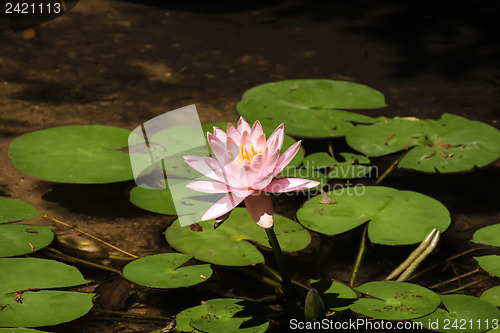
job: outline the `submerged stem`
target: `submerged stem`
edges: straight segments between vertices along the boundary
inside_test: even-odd
[[[40,250],[40,253],[52,258],[72,262],[77,262],[103,270],[104,270],[119,274],[120,276],[124,277],[122,271],[106,266],[89,261],[62,253],[50,247],[45,248]]]
[[[388,168],[375,183],[375,185],[379,184],[394,168],[401,160],[406,154],[402,154],[396,161],[391,164]]]
[[[366,237],[368,225],[367,223],[364,229],[361,241],[356,260],[352,275],[349,283],[350,287],[353,287],[355,282],[356,276],[360,266],[363,255],[365,251],[366,245]]]
[[[282,278],[282,283],[284,292],[284,296],[285,300],[290,301],[292,300],[293,290],[292,285],[286,265],[282,251],[275,233],[273,227],[265,229],[271,246],[273,251],[277,266]]]

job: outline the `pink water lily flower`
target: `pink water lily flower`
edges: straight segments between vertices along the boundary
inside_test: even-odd
[[[193,190],[209,193],[226,193],[228,194],[211,206],[202,217],[203,221],[227,216],[230,211],[244,200],[246,207],[254,221],[263,228],[271,228],[273,224],[273,209],[271,199],[268,193],[278,193],[310,189],[317,186],[320,182],[299,178],[273,178],[289,164],[300,148],[300,141],[292,145],[281,157],[280,152],[284,138],[284,124],[279,125],[267,140],[259,121],[255,122],[252,128],[241,116],[236,127],[228,123],[226,132],[214,126],[214,133],[207,133],[209,143],[215,158],[188,155],[183,157],[187,164],[197,171],[216,181],[193,181],[186,186]]]

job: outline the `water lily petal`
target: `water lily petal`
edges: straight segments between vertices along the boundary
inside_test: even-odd
[[[210,178],[216,180],[223,181],[216,175],[215,170],[220,168],[217,161],[209,157],[204,156],[204,157],[197,156],[191,155],[185,155],[184,158],[185,162],[192,168],[201,174]]]
[[[255,195],[251,195],[245,198],[245,204],[248,211],[250,215],[256,223],[260,226],[264,228],[271,228],[273,225],[273,208],[271,199],[269,195],[264,192],[261,192]]]
[[[223,183],[218,182],[206,181],[193,181],[185,186],[189,188],[196,191],[208,193],[227,193],[231,190],[229,186]]]
[[[250,134],[251,132],[251,128],[246,120],[242,117],[241,116],[237,124],[237,129],[239,133],[243,135],[244,132],[248,132]]]
[[[301,178],[283,178],[281,179],[277,179],[272,181],[269,185],[264,188],[264,191],[274,193],[280,193],[284,192],[297,191],[305,189],[309,189],[319,185],[319,182]]]
[[[255,148],[256,146],[257,148],[257,142],[260,136],[264,135],[262,127],[259,121],[258,120],[254,122],[254,123],[251,130],[251,141]]]
[[[227,139],[226,133],[222,130],[219,128],[215,126],[213,126],[213,129],[214,133],[213,133],[221,142],[225,142]]]
[[[276,164],[274,171],[274,175],[275,175],[282,171],[283,168],[289,164],[291,160],[292,160],[299,150],[300,148],[301,141],[298,141],[288,148],[286,152],[279,158]]]
[[[284,138],[284,124],[282,123],[277,127],[268,139],[266,144],[269,149],[272,150],[280,150],[282,146]]]
[[[202,217],[202,221],[214,219],[225,214],[230,211],[245,199],[245,197],[239,197],[233,193],[229,193],[229,194],[225,196],[209,208]]]
[[[239,144],[239,143],[241,140],[241,135],[234,126],[233,124],[229,123],[228,122],[226,133],[228,143],[230,140],[230,138],[232,142]]]

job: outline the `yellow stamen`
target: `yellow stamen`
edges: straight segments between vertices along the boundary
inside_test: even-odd
[[[238,157],[238,161],[240,165],[244,164],[249,165],[253,160],[255,156],[261,154],[262,152],[262,148],[258,151],[256,151],[252,143],[252,146],[251,144],[250,151],[245,146],[244,148],[242,144],[240,144],[240,151]]]

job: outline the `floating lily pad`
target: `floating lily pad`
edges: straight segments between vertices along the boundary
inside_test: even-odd
[[[203,302],[203,304],[180,312],[176,317],[177,330],[183,332],[189,332],[197,330],[209,333],[231,332],[252,333],[259,333],[264,332],[268,329],[269,324],[265,316],[264,308],[259,304],[239,299],[214,299]]]
[[[354,127],[353,123],[372,123],[374,118],[340,109],[368,109],[386,107],[385,99],[382,93],[367,86],[351,82],[320,79],[304,79],[300,80],[288,80],[263,84],[255,87],[245,92],[241,100],[236,107],[239,114],[249,121],[260,120],[264,126],[275,127],[284,122],[287,133],[293,136],[314,138],[343,136]]]
[[[16,256],[33,252],[38,250],[48,245],[52,242],[54,235],[51,230],[50,226],[15,225],[0,225],[0,257],[7,257]]]
[[[129,154],[123,151],[128,145],[129,130],[114,127],[93,125],[91,126],[70,126],[51,128],[26,134],[14,140],[9,147],[9,154],[16,168],[35,177],[52,181],[68,183],[108,183],[128,180],[133,178],[130,162]]]
[[[323,300],[325,307],[331,311],[343,311],[348,309],[350,305],[354,303],[358,298],[355,292],[348,286],[338,282],[325,280],[319,281],[311,280],[311,287],[315,288],[320,294]]]
[[[498,307],[500,307],[500,286],[498,286],[489,289],[484,292],[483,293],[480,298],[489,302],[493,304]]]
[[[337,204],[320,204],[321,196],[314,197],[306,202],[297,212],[297,217],[300,223],[307,228],[328,235],[336,235],[352,229],[364,223],[369,222],[368,231],[369,238],[373,243],[392,245],[405,245],[419,243],[435,228],[443,232],[447,229],[451,222],[450,214],[446,208],[438,201],[417,192],[401,191],[386,187],[359,186],[359,187],[341,188],[328,193],[330,200]]]
[[[0,304],[5,307],[0,313],[0,324],[5,327],[32,327],[53,325],[73,320],[87,313],[92,308],[92,298],[94,294],[62,291],[46,290],[36,291],[40,289],[68,287],[88,283],[76,268],[56,261],[33,258],[7,258],[0,260],[0,299]],[[27,290],[21,293],[22,299],[18,301],[14,299],[22,290]]]
[[[339,162],[328,154],[323,152],[318,153],[314,153],[305,157],[303,164],[309,169],[329,169],[328,178],[339,179],[346,179],[361,178],[370,172],[371,167],[363,164],[369,164],[370,160],[366,156],[349,153],[339,153],[346,160],[343,162]]]
[[[175,207],[172,196],[168,187],[165,189],[150,189],[142,187],[136,186],[130,192],[130,202],[136,206],[149,211],[160,214],[171,215],[176,215]]]
[[[474,257],[478,262],[480,267],[487,272],[495,276],[500,277],[500,256],[498,255],[486,255],[488,256]]]
[[[348,307],[353,311],[371,317],[378,319],[391,320],[406,320],[421,317],[434,311],[439,305],[441,301],[439,296],[430,290],[420,286],[404,282],[388,281],[378,281],[366,283],[360,286],[355,290],[374,298],[360,298]]]
[[[474,233],[472,241],[476,243],[494,246],[500,247],[500,224],[494,224],[496,225],[491,225],[478,230]]]
[[[436,331],[443,332],[485,332],[497,325],[500,317],[500,310],[490,303],[473,296],[456,294],[452,295],[442,295],[441,298],[443,304],[446,309],[439,308],[434,312],[424,317],[416,319],[413,321],[422,323],[423,327]]]
[[[25,202],[15,199],[10,198],[0,197],[0,223],[12,222],[37,217],[42,214],[36,210],[36,208]]]
[[[220,265],[237,266],[251,265],[264,262],[264,258],[260,252],[251,242],[255,242],[269,248],[269,243],[265,230],[256,224],[250,216],[245,208],[235,208],[228,219],[219,227],[215,230],[213,220],[199,223],[198,225],[181,227],[178,220],[174,221],[172,225],[165,232],[167,241],[172,247],[181,252],[190,255],[199,260]],[[303,249],[311,242],[310,233],[297,223],[284,217],[274,214],[274,229],[283,251],[297,251]]]
[[[398,167],[413,169],[425,172],[455,172],[469,170],[475,167],[482,167],[494,161],[500,157],[500,131],[493,127],[481,122],[469,120],[459,116],[445,113],[439,120],[422,120],[414,118],[397,118],[390,119],[382,118],[370,125],[360,125],[351,130],[346,137],[347,143],[353,148],[368,156],[381,156],[408,149],[409,150],[399,163]]]
[[[178,253],[166,253],[148,256],[135,260],[125,266],[123,270],[123,274],[127,279],[140,285],[157,288],[176,288],[190,286],[206,281],[213,274],[209,264],[199,265],[194,265],[183,267],[179,267],[193,257]]]

